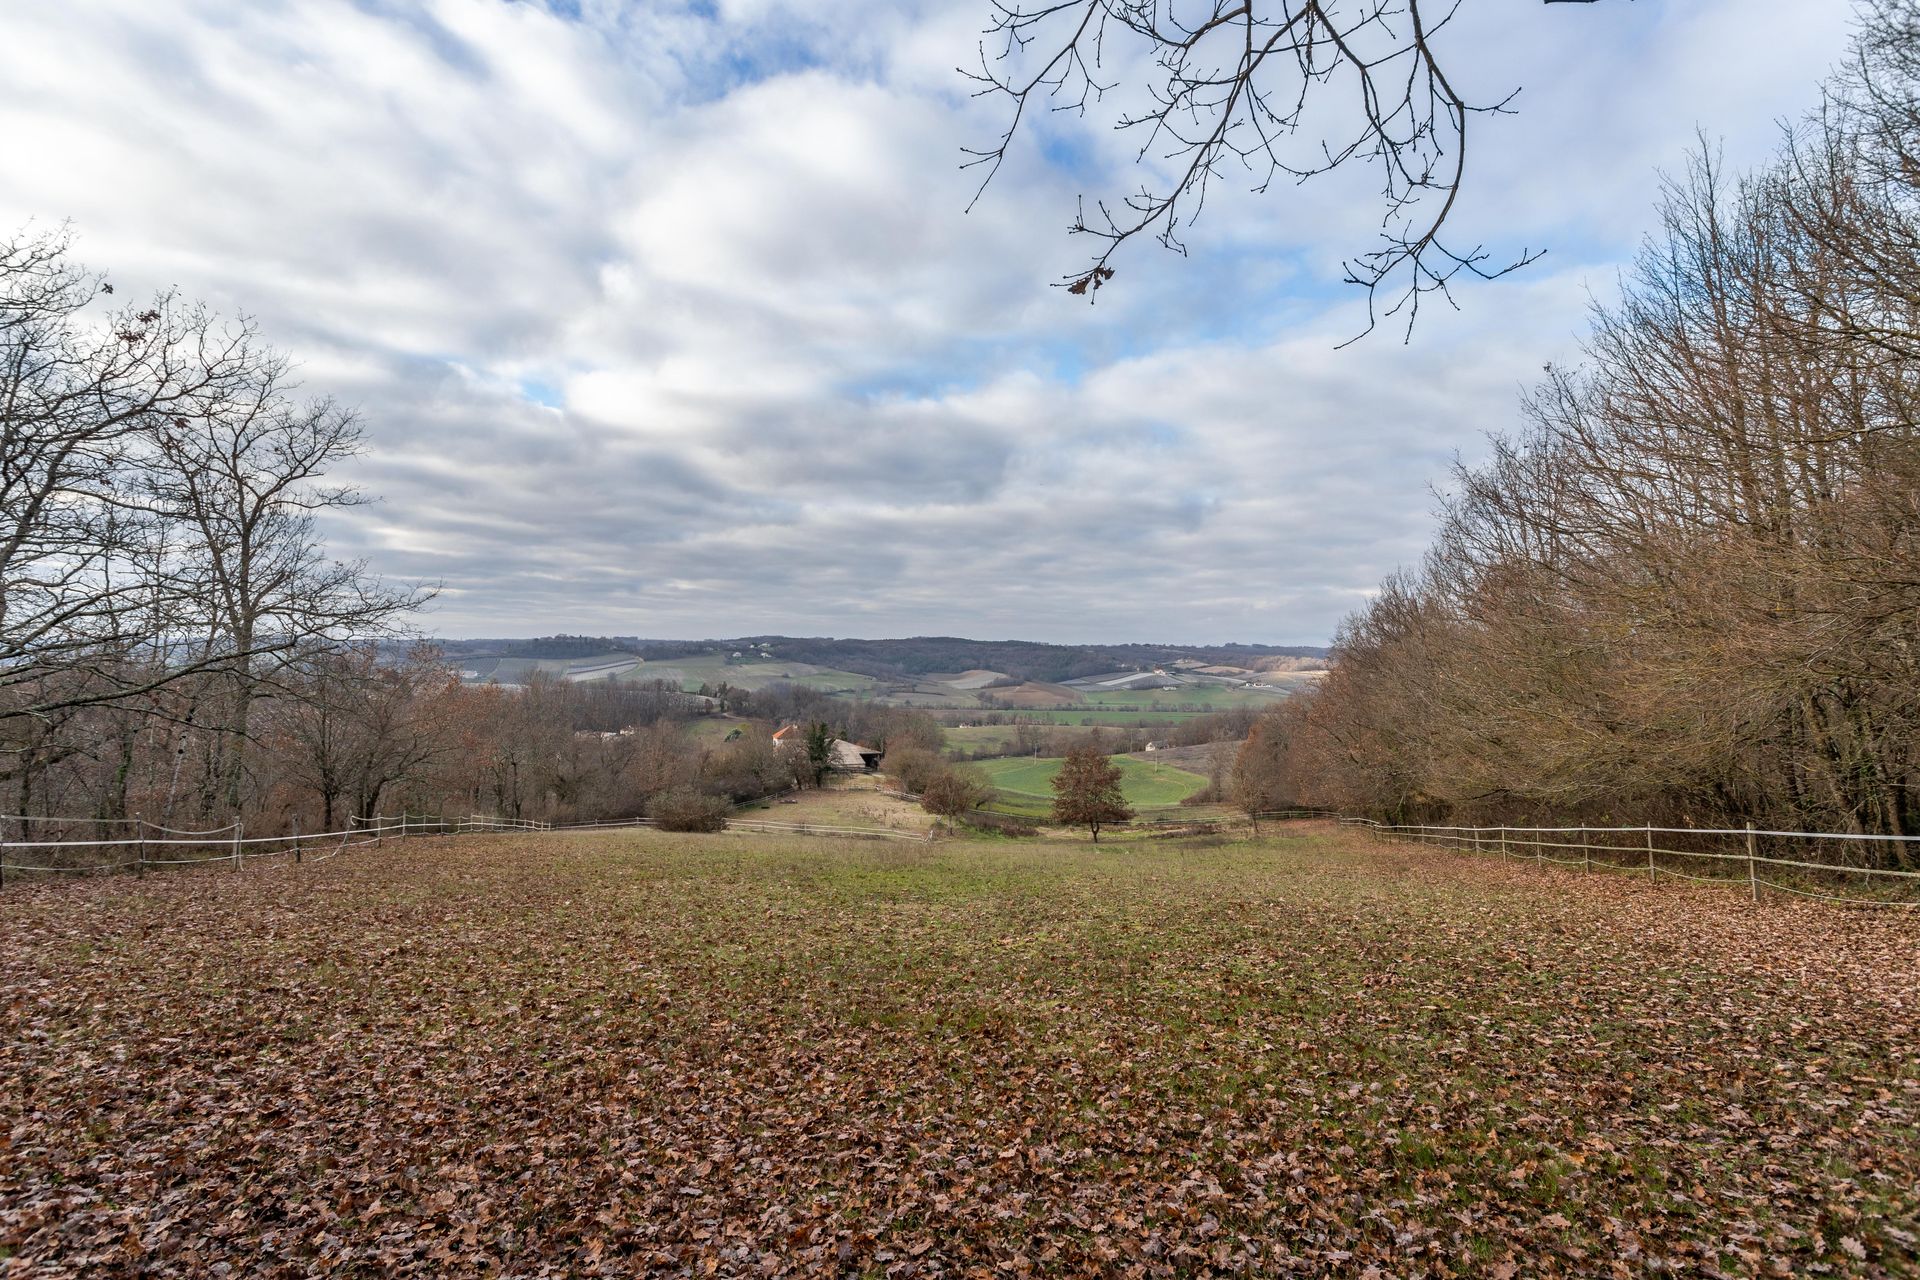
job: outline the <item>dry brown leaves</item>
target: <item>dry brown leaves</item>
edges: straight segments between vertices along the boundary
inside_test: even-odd
[[[0,1249],[18,1274],[505,1275],[1873,1275],[1911,1272],[1920,1224],[1920,1070],[1913,987],[1920,937],[1914,921],[1517,867],[1327,833],[1238,845],[898,847],[644,833],[416,843],[317,866],[16,888],[0,896]]]

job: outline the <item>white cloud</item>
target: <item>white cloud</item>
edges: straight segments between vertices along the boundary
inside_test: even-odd
[[[437,0],[427,6],[85,0],[10,9],[0,53],[0,223],[73,219],[85,255],[129,292],[172,286],[244,312],[303,360],[307,385],[361,406],[375,447],[357,477],[385,499],[331,528],[341,551],[450,588],[430,626],[453,635],[599,630],[661,635],[783,631],[1316,641],[1394,565],[1417,557],[1448,458],[1513,421],[1515,393],[1544,360],[1568,354],[1587,302],[1647,223],[1653,166],[1680,158],[1697,124],[1744,162],[1764,156],[1774,117],[1803,110],[1844,42],[1845,0],[1715,0],[1692,7],[1471,4],[1456,38],[1461,77],[1489,97],[1523,83],[1522,115],[1482,126],[1462,230],[1555,253],[1522,277],[1465,292],[1459,315],[1434,309],[1406,348],[1390,333],[1335,351],[1360,323],[1356,301],[1332,286],[1333,263],[1366,246],[1365,184],[1222,197],[1190,238],[1190,260],[1141,247],[1093,309],[1046,287],[1082,253],[1063,233],[1078,190],[1108,195],[1138,182],[1127,143],[1090,122],[1042,121],[1091,171],[1069,175],[1023,146],[972,214],[959,148],[991,137],[998,118],[959,81],[986,6],[734,0],[702,10],[589,0],[577,21],[528,2]]]

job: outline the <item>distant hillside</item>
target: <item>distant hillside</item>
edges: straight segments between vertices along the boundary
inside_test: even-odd
[[[492,656],[507,658],[579,658],[626,652],[654,662],[717,652],[754,651],[779,661],[801,663],[882,678],[913,679],[937,673],[980,671],[1003,673],[1017,681],[1058,682],[1179,663],[1253,670],[1287,669],[1295,664],[1287,660],[1325,658],[1325,647],[1240,644],[1201,646],[1138,644],[1096,645],[1058,645],[1024,641],[984,641],[955,637],[922,637],[876,640],[768,635],[696,640],[673,640],[565,635],[533,639],[452,640],[439,642],[449,657]]]

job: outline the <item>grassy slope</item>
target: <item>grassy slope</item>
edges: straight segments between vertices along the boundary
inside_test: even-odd
[[[1136,807],[1152,807],[1173,805],[1207,786],[1206,778],[1178,768],[1122,756],[1113,759],[1122,771],[1122,792],[1128,803]],[[1001,790],[1023,798],[1052,799],[1051,781],[1062,765],[1060,758],[1011,758],[983,761],[978,766],[992,784]]]
[[[1250,844],[884,844],[628,833],[408,843],[323,864],[8,888],[0,940],[0,1247],[34,1275],[235,1269],[251,1275],[716,1272],[874,1275],[1097,1274],[1423,1274],[1443,1258],[1456,1274],[1721,1273],[1874,1275],[1905,1267],[1920,1220],[1920,1040],[1909,995],[1920,948],[1915,921],[1520,867],[1330,833]]]
[[[740,807],[736,812],[743,818],[780,822],[863,828],[882,828],[919,834],[928,831],[936,820],[917,803],[897,798],[881,790],[879,777],[856,776],[843,779],[830,779],[827,786]]]

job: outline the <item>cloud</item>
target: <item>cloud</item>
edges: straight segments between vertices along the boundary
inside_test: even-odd
[[[1091,309],[1047,286],[1081,256],[1063,232],[1077,196],[1122,193],[1142,180],[1109,117],[1043,119],[976,207],[958,148],[991,138],[1001,122],[952,69],[972,59],[984,5],[746,0],[643,6],[589,0],[564,8],[491,0],[230,5],[208,0],[18,6],[0,50],[0,223],[73,219],[84,254],[130,293],[173,286],[258,322],[302,361],[307,388],[359,406],[373,446],[352,477],[383,500],[328,523],[338,552],[448,589],[426,625],[445,634],[951,633],[1060,639],[1321,641],[1387,570],[1417,558],[1430,528],[1428,486],[1515,418],[1515,395],[1545,361],[1570,354],[1588,304],[1648,224],[1654,165],[1676,163],[1699,126],[1744,163],[1765,156],[1775,118],[1803,110],[1844,43],[1845,1],[1717,0],[1672,10],[1640,5],[1470,7],[1453,39],[1462,81],[1487,98],[1524,83],[1521,115],[1482,122],[1461,230],[1492,245],[1551,247],[1543,264],[1430,313],[1407,347],[1388,334],[1336,351],[1362,322],[1336,264],[1367,244],[1367,184],[1332,182],[1255,197],[1223,186],[1182,259],[1144,245]]]

